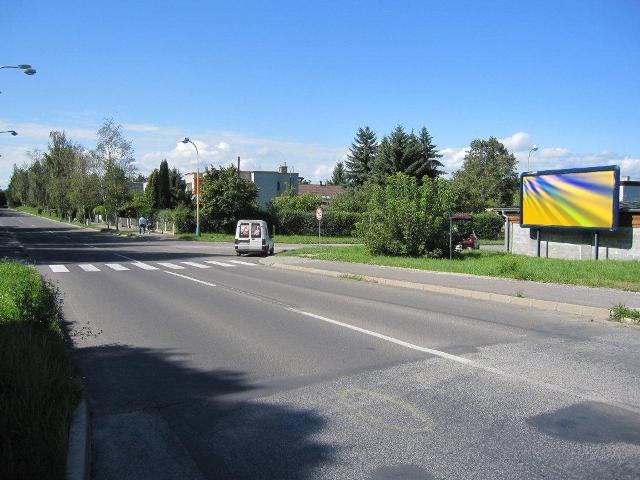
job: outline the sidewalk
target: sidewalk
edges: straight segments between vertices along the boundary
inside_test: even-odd
[[[640,308],[640,293],[609,289],[514,280],[455,273],[440,272],[342,262],[334,262],[301,257],[276,257],[264,258],[261,263],[277,268],[302,271],[329,276],[338,277],[349,275],[360,277],[364,280],[388,285],[493,301],[541,309],[565,312],[606,319],[610,308],[617,304],[622,304],[634,308]]]

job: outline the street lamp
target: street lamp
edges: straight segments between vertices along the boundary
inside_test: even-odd
[[[17,136],[19,134],[14,130],[8,130],[4,131],[0,131],[0,133],[9,133],[13,136]]]
[[[36,70],[31,67],[31,65],[25,64],[19,64],[21,65],[11,66],[0,66],[0,69],[8,68],[19,69],[23,70],[23,73],[30,76],[36,74]]]
[[[196,151],[197,157],[197,169],[196,178],[194,182],[194,189],[196,193],[196,235],[197,237],[201,236],[200,226],[199,207],[200,200],[199,196],[200,194],[200,190],[199,165],[199,152],[196,144],[187,137],[185,137],[181,142],[185,144],[189,143],[192,144]]]
[[[538,146],[537,145],[533,145],[531,149],[529,151],[527,163],[527,171],[531,170],[529,166],[530,162],[531,153],[538,150]]]

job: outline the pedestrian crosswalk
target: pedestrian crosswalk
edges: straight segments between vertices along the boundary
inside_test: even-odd
[[[109,263],[93,264],[89,263],[69,264],[55,264],[47,265],[52,273],[68,273],[73,271],[86,272],[93,272],[112,271],[119,272],[135,270],[142,270],[146,271],[167,269],[170,270],[182,270],[190,268],[201,269],[208,269],[213,267],[233,268],[241,266],[249,266],[254,267],[258,264],[252,262],[236,260],[221,261],[215,260],[203,260],[199,261],[185,261],[163,262],[144,262],[136,261],[117,263]]]

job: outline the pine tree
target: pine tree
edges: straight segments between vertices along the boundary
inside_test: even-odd
[[[171,204],[171,194],[170,190],[169,173],[168,164],[165,158],[160,164],[157,180],[158,207],[163,209],[170,208]]]
[[[414,134],[407,134],[402,126],[398,125],[389,136],[385,136],[381,142],[380,147],[373,166],[372,175],[374,181],[378,183],[384,183],[387,176],[397,173],[404,173],[411,164],[415,162],[418,156],[418,150],[417,139]]]
[[[346,175],[343,162],[338,162],[334,168],[331,179],[329,183],[333,185],[346,185]]]
[[[350,147],[346,162],[346,178],[349,183],[354,186],[358,186],[364,184],[369,178],[377,152],[379,147],[375,133],[367,126],[358,129],[354,141]]]
[[[411,134],[417,143],[417,157],[407,168],[405,172],[409,175],[416,177],[420,182],[425,175],[431,178],[435,178],[445,172],[439,169],[444,166],[438,159],[443,157],[437,152],[436,147],[433,143],[433,138],[425,127],[422,128],[417,136]]]
[[[158,208],[159,203],[158,192],[158,176],[159,174],[158,169],[154,169],[151,173],[148,178],[147,184],[144,192],[148,200],[149,205],[153,208]]]

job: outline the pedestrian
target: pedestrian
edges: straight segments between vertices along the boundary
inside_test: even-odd
[[[145,217],[143,216],[142,215],[139,219],[138,224],[139,222],[139,234],[144,234],[146,230],[147,221]]]

